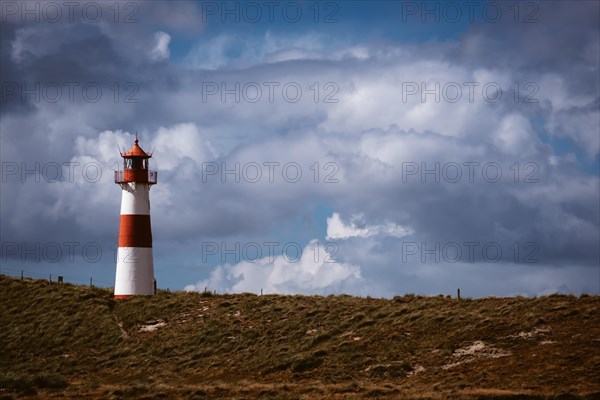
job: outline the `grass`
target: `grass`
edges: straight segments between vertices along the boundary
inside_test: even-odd
[[[347,296],[216,295],[207,293],[161,292],[156,296],[114,301],[110,290],[69,285],[49,285],[47,281],[0,277],[0,399],[32,398],[183,399],[487,399],[600,399],[600,297],[555,295],[535,298],[493,298],[456,300],[448,297],[397,296],[390,300]],[[478,341],[487,346],[468,355],[463,352]],[[158,326],[154,331],[142,331],[141,326]]]

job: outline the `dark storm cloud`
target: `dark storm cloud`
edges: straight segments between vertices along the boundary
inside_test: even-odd
[[[7,84],[20,82],[21,75],[18,67],[15,63],[11,61],[11,52],[12,44],[15,38],[16,26],[13,22],[8,21],[0,24],[0,78],[2,82],[2,107],[0,107],[0,115],[7,112],[31,112],[34,107],[31,103],[27,103],[23,104],[20,98],[16,96],[8,96],[5,92]]]
[[[593,57],[598,55],[597,51],[598,39],[597,28],[600,21],[600,5],[595,1],[580,1],[575,8],[572,3],[567,1],[557,1],[549,2],[539,1],[520,5],[527,8],[527,12],[521,11],[520,19],[528,22],[514,22],[514,3],[498,2],[494,4],[501,7],[504,18],[499,18],[497,22],[478,22],[464,34],[460,41],[461,47],[456,57],[480,65],[520,68],[540,71],[549,70],[572,69],[585,70],[585,64],[594,61]],[[531,18],[526,18],[525,14],[529,14]]]
[[[503,16],[510,16],[514,18],[501,18],[495,23],[480,22],[464,34],[456,51],[449,53],[448,58],[454,62],[466,62],[474,66],[512,70],[520,83],[533,82],[542,90],[554,90],[553,86],[556,82],[539,79],[545,74],[554,74],[560,76],[563,81],[563,90],[565,95],[587,97],[587,101],[577,107],[564,110],[557,98],[539,105],[543,107],[549,107],[551,113],[557,113],[559,122],[550,125],[548,129],[551,133],[570,138],[580,146],[584,147],[592,141],[592,146],[587,149],[588,154],[594,158],[600,150],[600,140],[592,140],[598,134],[594,130],[594,123],[598,120],[600,84],[598,77],[600,73],[600,38],[598,34],[600,23],[600,4],[595,1],[585,1],[577,2],[577,6],[567,1],[521,3],[520,8],[519,20],[529,21],[525,23],[515,23],[515,4],[506,2],[496,2],[495,5],[500,7]]]

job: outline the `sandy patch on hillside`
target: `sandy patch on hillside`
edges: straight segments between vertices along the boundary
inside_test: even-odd
[[[508,336],[511,338],[528,339],[532,339],[550,332],[550,329],[546,328],[537,328],[537,327],[532,330],[528,332],[524,332],[524,331],[518,333],[518,334]]]
[[[153,321],[148,324],[144,325],[143,325],[139,328],[139,332],[151,332],[156,330],[161,327],[166,326],[166,323],[163,321]]]
[[[471,345],[455,350],[452,356],[452,361],[442,367],[442,369],[449,369],[459,365],[472,362],[480,359],[505,357],[511,355],[511,353],[486,344],[482,341],[474,341]]]

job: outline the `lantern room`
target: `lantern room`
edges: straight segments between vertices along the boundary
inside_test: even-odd
[[[136,138],[132,147],[126,153],[120,152],[124,160],[123,169],[122,171],[115,171],[115,183],[119,184],[132,182],[141,183],[145,183],[152,185],[157,183],[157,172],[155,171],[149,170],[149,160],[153,155],[145,152],[139,145],[138,139],[136,134]]]

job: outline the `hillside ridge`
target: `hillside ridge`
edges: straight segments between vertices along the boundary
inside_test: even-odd
[[[541,297],[462,299],[408,295],[388,299],[364,298],[345,295],[321,296],[189,293],[160,291],[156,296],[115,301],[109,289],[53,284],[41,280],[17,279],[0,275],[0,400],[21,398],[196,399],[547,399],[600,399],[600,296],[553,295]]]

